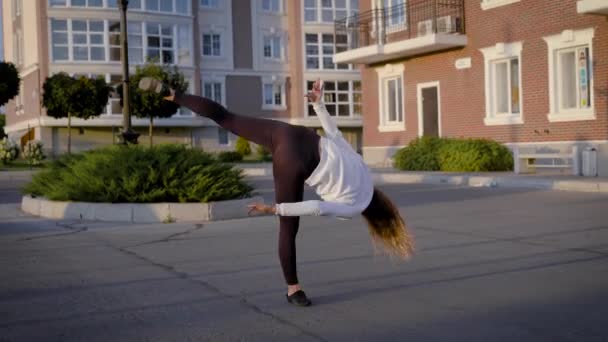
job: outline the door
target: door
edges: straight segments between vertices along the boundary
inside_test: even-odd
[[[422,136],[439,137],[439,118],[438,95],[438,89],[436,86],[430,87],[422,88],[421,96],[422,106],[422,119],[423,123],[422,128]]]

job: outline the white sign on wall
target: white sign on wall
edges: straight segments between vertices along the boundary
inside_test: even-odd
[[[471,58],[469,57],[465,58],[458,59],[456,60],[455,65],[456,69],[466,69],[471,68]]]

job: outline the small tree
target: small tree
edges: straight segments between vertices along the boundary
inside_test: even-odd
[[[241,137],[240,136],[237,140],[236,145],[236,151],[243,156],[250,155],[251,153],[251,148],[249,143],[245,138]]]
[[[0,112],[0,139],[2,139],[6,136],[4,130],[4,128],[6,124],[6,117],[4,113]]]
[[[142,91],[138,86],[140,80],[144,77],[152,77],[160,80],[177,91],[184,92],[188,89],[188,83],[185,79],[184,75],[180,73],[176,67],[170,68],[169,66],[156,64],[151,61],[142,66],[138,66],[134,75],[130,77],[131,97],[131,113],[138,118],[149,118],[149,134],[150,146],[153,146],[153,138],[154,118],[168,118],[175,114],[180,106],[174,103],[162,99],[169,94],[169,90],[165,89],[163,93],[159,94],[148,91]],[[117,89],[121,97],[121,105],[123,93],[121,85]]]
[[[68,154],[71,154],[71,120],[72,116],[83,119],[87,119],[101,115],[105,109],[109,98],[110,90],[103,77],[99,77],[96,79],[87,78],[83,76],[76,79],[65,73],[59,73],[47,78],[43,86],[43,105],[46,107],[48,116],[56,118],[68,117]]]
[[[17,96],[19,92],[21,79],[20,79],[18,70],[13,63],[7,62],[0,62],[0,107],[6,104],[10,100]]]

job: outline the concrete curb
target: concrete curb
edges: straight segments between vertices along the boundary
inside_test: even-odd
[[[70,202],[52,201],[42,198],[35,198],[26,195],[22,199],[21,209],[25,212],[37,216],[53,219],[77,219],[97,221],[139,223],[179,222],[188,221],[215,221],[249,217],[246,205],[255,202],[263,202],[262,197],[255,197],[244,199],[203,203],[118,203],[114,204],[104,203]]]
[[[374,182],[378,184],[444,184],[477,187],[494,187],[517,188],[526,188],[552,190],[574,191],[581,192],[597,192],[608,193],[608,181],[589,181],[565,180],[555,179],[514,176],[515,177],[500,176],[460,175],[430,174],[409,173],[373,173]]]

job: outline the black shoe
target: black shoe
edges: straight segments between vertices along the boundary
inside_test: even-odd
[[[299,306],[309,306],[313,303],[306,297],[306,295],[303,290],[299,290],[291,295],[286,295],[287,301],[292,304]]]

